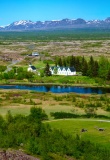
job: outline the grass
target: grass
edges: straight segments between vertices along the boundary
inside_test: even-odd
[[[58,85],[65,85],[78,86],[95,87],[93,86],[98,87],[103,86],[105,87],[110,85],[110,84],[106,84],[106,81],[105,83],[99,79],[99,80],[94,78],[90,78],[86,76],[53,76],[45,77],[41,77],[36,74],[32,80],[31,82],[27,79],[19,80],[15,80],[15,79],[12,81],[9,80],[11,79],[7,80],[0,80],[0,84],[18,84],[16,83],[20,84],[37,85],[39,82],[42,85],[48,84],[51,85],[49,84]],[[27,70],[27,67],[24,67],[24,70]]]
[[[108,122],[104,122],[98,121],[94,119],[70,119],[72,120],[68,119],[69,120],[65,119],[64,120],[60,120],[45,122],[48,123],[49,123],[52,128],[57,128],[55,129],[63,130],[65,134],[69,134],[68,133],[72,135],[72,136],[76,136],[78,134],[82,140],[90,140],[92,142],[97,144],[98,143],[103,146],[106,147],[110,147],[110,123]],[[82,128],[87,129],[87,132],[81,132],[81,130]],[[101,132],[102,131],[98,131],[98,128],[104,128],[105,130]]]
[[[85,114],[85,108],[89,107],[87,106],[93,107],[96,113],[99,114],[103,115],[110,116],[110,112],[108,111],[107,110],[108,107],[110,102],[110,94],[100,95],[92,94],[94,95],[88,94],[89,95],[70,93],[56,94],[49,92],[45,93],[41,92],[25,91],[17,90],[2,90],[1,88],[0,93],[0,114],[5,115],[9,109],[12,113],[13,114],[17,114],[19,113],[28,115],[30,107],[34,106],[43,108],[50,118],[52,119],[52,117],[50,117],[50,112],[59,112],[63,111],[64,112],[68,112],[78,114]]]
[[[99,84],[100,83],[96,82],[95,78],[91,78],[86,76],[56,76],[42,77],[36,75],[35,77],[35,81],[37,82],[41,81],[39,82],[46,83],[51,83],[58,84],[63,85],[61,84],[66,85],[81,85],[81,86],[85,85],[88,86],[86,85],[91,86],[98,86]]]
[[[95,143],[99,143],[103,146],[110,147],[110,123],[104,122],[98,122],[97,120],[93,119],[70,119],[66,120],[66,119],[61,120],[57,120],[51,121],[54,118],[50,116],[50,112],[60,112],[60,111],[73,113],[80,114],[85,114],[85,112],[84,112],[86,104],[91,104],[94,108],[97,103],[97,111],[96,109],[97,114],[101,114],[110,116],[110,112],[105,111],[106,105],[109,104],[110,100],[110,96],[109,94],[103,95],[92,95],[90,94],[86,95],[70,93],[68,94],[56,94],[48,92],[49,93],[36,92],[30,91],[10,90],[0,90],[0,114],[4,116],[5,116],[8,111],[10,110],[13,115],[20,114],[28,115],[30,110],[30,107],[34,106],[43,108],[48,115],[50,121],[46,122],[50,124],[53,128],[62,129],[66,134],[69,133],[73,136],[76,136],[77,133],[83,140],[90,140]],[[88,130],[87,132],[83,133],[81,131],[82,127]],[[106,129],[102,132],[99,132],[97,128],[102,128]],[[85,105],[80,105],[83,103]],[[101,108],[100,106],[101,103]]]
[[[28,115],[30,112],[30,106],[23,105],[19,105],[11,104],[11,105],[0,107],[0,114],[3,116],[5,116],[9,110],[11,111],[12,115],[21,114]]]
[[[92,43],[94,42],[91,43],[87,42],[89,43],[84,43],[82,47],[83,48],[94,47],[92,48],[97,47],[102,47],[102,42],[96,42]]]

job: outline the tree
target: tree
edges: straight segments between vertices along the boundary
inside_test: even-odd
[[[1,73],[5,71],[7,67],[5,66],[0,65],[0,71]]]
[[[10,110],[9,110],[6,115],[6,119],[8,123],[14,122],[13,121],[13,117]]]
[[[66,59],[67,58],[63,57],[62,62],[62,66],[66,67]]]
[[[3,79],[9,79],[9,77],[8,73],[4,73],[3,77],[5,78]]]
[[[97,77],[98,75],[99,66],[97,61],[94,62],[93,71],[93,77]]]
[[[70,61],[69,66],[71,67],[75,66],[75,57],[73,55],[70,57]]]
[[[91,56],[89,61],[88,64],[88,74],[87,72],[88,76],[93,77],[94,72],[93,67],[94,69],[94,60],[92,56]]]
[[[61,68],[63,66],[62,59],[60,58],[57,59],[57,63]]]
[[[48,117],[43,109],[42,111],[42,108],[32,107],[31,107],[30,111],[30,115],[29,116],[30,120],[37,122],[42,122],[40,121],[48,119]]]
[[[88,68],[88,64],[86,60],[84,58],[84,61],[82,63],[82,68],[81,72],[82,70],[82,75],[85,76],[87,76]]]
[[[49,64],[47,63],[45,68],[44,71],[45,76],[51,76],[51,73]]]
[[[8,72],[9,79],[13,79],[15,74],[14,71],[15,70],[12,70]]]
[[[75,67],[78,73],[79,72],[81,71],[81,68],[80,57],[76,57],[75,62]]]
[[[99,69],[98,74],[100,78],[107,79],[108,72],[110,68],[110,66],[109,62],[107,58],[103,56],[101,56],[99,60]]]
[[[107,75],[107,80],[110,80],[110,68]]]
[[[56,67],[54,67],[54,74],[57,74],[58,70],[58,68]]]

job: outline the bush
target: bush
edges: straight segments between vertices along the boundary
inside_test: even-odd
[[[77,118],[81,116],[76,114],[71,113],[61,112],[53,112],[55,113],[51,112],[50,114],[52,114],[50,115],[56,119],[69,118]]]
[[[34,107],[33,106],[30,110],[30,114],[29,117],[31,120],[41,122],[43,120],[47,120],[48,118],[48,117],[45,112],[45,111],[40,108]]]
[[[109,119],[109,117],[104,115],[98,115],[94,113],[94,114],[89,113],[81,115],[71,113],[61,112],[51,112],[50,115],[56,119],[70,118],[100,118]]]

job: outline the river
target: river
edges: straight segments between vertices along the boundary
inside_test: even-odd
[[[110,88],[89,87],[80,87],[76,86],[78,87],[74,86],[63,86],[47,85],[39,85],[35,86],[34,84],[34,86],[30,85],[2,85],[1,84],[0,89],[14,89],[25,90],[29,90],[39,92],[46,92],[61,93],[68,93],[72,92],[73,93],[88,94],[101,94],[110,93]]]

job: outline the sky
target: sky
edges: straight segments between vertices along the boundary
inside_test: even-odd
[[[23,20],[31,20],[35,22],[36,21],[56,20],[60,20],[66,18],[73,19],[82,18],[86,20],[91,20],[98,19],[103,20],[110,16],[110,0],[0,0],[0,26],[4,26],[16,21]]]

